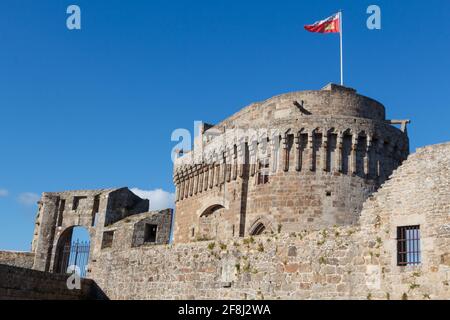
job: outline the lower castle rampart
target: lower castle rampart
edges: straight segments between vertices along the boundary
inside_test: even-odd
[[[423,148],[413,154],[365,204],[359,225],[328,228],[316,231],[303,231],[289,234],[275,232],[261,236],[222,241],[201,241],[196,243],[154,246],[150,245],[132,248],[129,243],[120,242],[115,246],[102,251],[91,265],[91,276],[111,299],[446,299],[450,298],[450,278],[450,175],[450,143]],[[419,227],[420,248],[417,265],[399,265],[398,254],[398,229],[412,224]]]
[[[276,229],[258,236],[223,240],[205,241],[167,245],[157,236],[152,244],[142,239],[143,221],[159,227],[161,239],[167,236],[171,218],[171,211],[132,215],[100,229],[103,234],[114,232],[114,236],[107,246],[94,243],[95,251],[89,262],[88,278],[93,279],[110,299],[419,299],[450,299],[450,166],[450,143],[422,148],[410,156],[364,204],[359,223],[353,226],[338,226],[317,230],[303,230],[288,233]],[[0,255],[0,263],[15,265],[22,263],[30,264],[29,255],[8,253]],[[404,235],[407,244],[401,242]]]

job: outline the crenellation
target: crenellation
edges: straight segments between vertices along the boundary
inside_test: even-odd
[[[175,160],[174,173],[181,168],[193,168],[198,165],[207,167],[207,187],[203,191],[210,190],[236,204],[245,202],[245,212],[234,213],[236,219],[243,219],[262,212],[277,217],[282,225],[291,223],[290,229],[304,219],[298,215],[298,203],[304,203],[304,208],[299,211],[311,217],[306,219],[307,228],[318,228],[331,223],[345,224],[357,222],[356,216],[367,196],[381,185],[408,154],[403,146],[408,144],[408,138],[405,133],[389,124],[384,118],[384,108],[380,103],[359,95],[353,90],[331,86],[319,91],[310,91],[281,95],[250,106],[219,124],[204,131],[205,137],[199,137],[200,145],[190,153]],[[206,196],[199,197],[197,175],[187,178],[189,191],[177,202],[176,210],[191,215],[195,214],[191,211],[192,205],[200,209]],[[296,198],[301,195],[294,187],[305,188],[310,185],[314,186],[313,191],[323,193],[324,187],[347,190],[345,200],[335,201],[327,208],[323,207],[322,195],[314,195],[312,200]],[[245,190],[245,199],[232,195],[229,191],[237,187],[236,183],[243,184],[238,187]],[[186,236],[178,235],[178,231],[174,235],[175,243]],[[179,231],[189,233],[188,227],[179,227]],[[341,188],[337,186],[346,184],[351,180],[350,187]],[[244,155],[243,148],[248,148],[248,160]],[[285,200],[276,199],[280,191]],[[292,116],[300,111],[301,117]],[[276,212],[273,208],[274,203],[278,204]],[[193,222],[200,217],[192,216]],[[290,177],[285,182],[283,176]],[[185,204],[187,198],[193,200]],[[229,216],[232,211],[225,210]],[[346,210],[349,217],[344,218]],[[241,161],[242,169],[237,166]],[[246,225],[242,220],[239,225]],[[299,109],[298,101],[302,102]],[[356,190],[362,187],[364,191]],[[204,158],[206,163],[199,160]],[[316,209],[310,210],[311,205]]]

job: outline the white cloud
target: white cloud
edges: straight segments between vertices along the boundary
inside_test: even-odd
[[[1,189],[0,187],[0,197],[7,197],[9,194],[8,190],[4,189]]]
[[[29,192],[27,192],[19,195],[18,200],[21,204],[28,206],[31,206],[37,203],[37,201],[41,198],[37,194]]]
[[[138,188],[132,188],[131,191],[140,197],[144,199],[150,199],[150,211],[159,210],[170,208],[174,208],[175,202],[175,194],[165,191],[161,189],[149,190],[142,190]]]

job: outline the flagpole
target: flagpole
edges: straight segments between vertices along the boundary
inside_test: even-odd
[[[341,80],[341,86],[345,85],[344,84],[343,64],[343,23],[342,10],[339,11],[340,31],[340,62]]]

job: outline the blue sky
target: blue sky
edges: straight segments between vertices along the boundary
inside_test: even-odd
[[[193,1],[49,0],[2,0],[0,6],[0,249],[29,250],[33,231],[37,194],[48,191],[128,186],[141,189],[156,197],[168,195],[158,189],[173,192],[170,152],[175,143],[170,140],[172,131],[177,128],[193,129],[193,121],[218,122],[250,103],[289,91],[322,88],[326,83],[339,81],[339,39],[337,35],[312,34],[303,30],[303,25],[326,17],[340,9],[344,10],[344,37],[346,85],[385,104],[389,118],[412,119],[409,131],[412,148],[450,140],[449,120],[450,114],[449,76],[450,64],[450,2],[446,0],[411,1],[311,1],[197,0]],[[69,31],[66,27],[66,7],[71,4],[79,5],[82,12],[82,31]],[[373,3],[379,5],[382,13],[382,30],[371,31],[366,28],[366,8]]]

